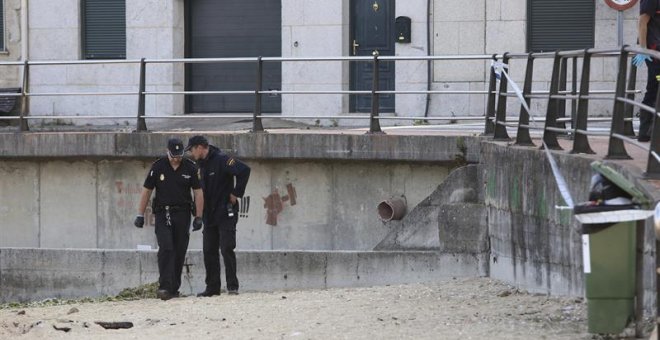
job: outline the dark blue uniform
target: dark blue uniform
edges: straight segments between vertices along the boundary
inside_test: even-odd
[[[660,51],[660,0],[640,0],[640,14],[648,14],[651,18],[647,26],[647,44],[646,48]],[[656,60],[646,61],[647,71],[647,83],[645,96],[642,102],[651,107],[655,107],[658,88],[658,81],[655,76],[660,75],[660,61]],[[654,114],[640,109],[640,120],[639,139],[647,142],[650,138]]]
[[[206,291],[218,293],[221,286],[219,252],[220,248],[224,262],[228,291],[237,291],[239,287],[236,271],[236,258],[234,250],[236,246],[236,225],[238,221],[238,203],[230,207],[234,213],[234,217],[229,217],[228,205],[230,201],[230,194],[239,197],[243,197],[250,173],[250,169],[246,164],[235,158],[220,152],[218,148],[210,145],[207,158],[199,161],[204,195],[204,215],[203,248],[206,273]]]
[[[182,270],[189,241],[189,232],[192,204],[191,189],[200,189],[201,187],[199,171],[195,163],[187,159],[183,159],[177,170],[173,169],[167,157],[163,157],[154,162],[144,183],[144,187],[150,190],[155,190],[155,195],[152,206],[155,217],[155,231],[159,247],[158,252],[159,282],[160,290],[166,290],[175,296],[180,286]]]

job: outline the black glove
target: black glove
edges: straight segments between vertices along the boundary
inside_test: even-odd
[[[143,228],[144,224],[144,217],[139,215],[135,218],[135,219],[134,223],[135,227],[139,228]]]
[[[203,221],[201,217],[195,217],[193,221],[193,231],[196,231],[201,229],[203,225]]]

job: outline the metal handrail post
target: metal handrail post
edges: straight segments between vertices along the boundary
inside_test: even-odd
[[[146,65],[145,58],[140,59],[140,74],[138,94],[138,106],[137,121],[136,128],[137,132],[143,132],[147,130],[146,122],[144,116],[145,116],[146,100]]]
[[[567,79],[568,59],[561,58],[559,85],[558,92],[565,93],[567,86]],[[566,118],[566,99],[563,98],[558,100],[557,114],[557,118]],[[562,120],[557,122],[557,127],[565,129],[566,127],[565,121]]]
[[[619,67],[617,76],[615,97],[612,118],[612,122],[609,139],[608,152],[605,158],[608,159],[628,159],[632,158],[628,154],[625,148],[624,141],[612,135],[615,134],[623,135],[624,119],[624,103],[617,98],[624,98],[626,94],[626,85],[628,57],[629,52],[625,50],[628,45],[624,45],[621,50],[621,54],[619,58]]]
[[[21,106],[19,122],[19,131],[24,132],[29,131],[29,126],[26,117],[29,113],[29,99],[28,95],[29,91],[29,65],[28,60],[25,60],[23,64],[23,74],[21,95]]]
[[[507,122],[506,121],[507,105],[507,90],[508,84],[507,80],[505,76],[501,76],[498,97],[496,116],[494,134],[493,139],[495,140],[506,141],[510,140],[506,127],[503,123]],[[508,65],[510,59],[508,51],[503,56],[502,60],[503,64]]]
[[[571,94],[575,96],[577,93],[577,76],[578,58],[573,56],[572,61],[572,87]],[[577,116],[577,100],[573,99],[571,101],[571,128],[575,128]]]
[[[549,149],[562,150],[562,149],[557,140],[557,132],[548,129],[548,127],[555,128],[557,127],[557,112],[559,99],[553,98],[553,96],[557,95],[559,90],[560,70],[561,58],[558,52],[555,52],[549,92],[549,98],[547,108],[546,119],[543,137],[543,140]]]
[[[518,127],[515,144],[523,146],[534,146],[529,131],[529,113],[521,103]],[[534,62],[534,58],[530,52],[528,55],[526,68],[525,81],[523,87],[523,96],[528,108],[532,99],[527,96],[531,93],[532,89]]]
[[[257,70],[255,92],[255,105],[253,115],[253,125],[252,132],[264,132],[262,121],[260,117],[262,113],[262,98],[261,94],[263,78],[263,61],[261,55],[257,59]]]
[[[629,119],[624,121],[624,128],[623,135],[634,137],[635,135],[632,121],[634,108],[633,105],[625,103],[624,118]],[[637,74],[637,67],[631,64],[630,72],[628,80],[628,84],[626,98],[634,101],[635,95],[634,90],[635,90]]]
[[[370,126],[369,133],[383,133],[380,126],[378,118],[379,112],[379,95],[377,91],[379,90],[379,63],[378,54],[374,52],[373,61],[373,68],[372,91],[372,95],[370,119]]]
[[[497,89],[497,80],[494,67],[490,66],[490,71],[488,91],[487,102],[485,116],[485,120],[484,135],[494,135],[495,125],[492,119],[495,117],[495,113],[497,97],[496,91]],[[497,62],[497,56],[495,53],[492,57],[492,62]]]
[[[580,86],[579,98],[577,104],[577,110],[576,117],[573,121],[572,127],[574,131],[573,147],[571,153],[595,154],[589,145],[588,136],[582,133],[578,133],[578,130],[587,131],[588,117],[588,111],[589,99],[584,97],[589,96],[590,86],[590,70],[592,55],[586,48],[585,53],[583,58],[582,71]]]

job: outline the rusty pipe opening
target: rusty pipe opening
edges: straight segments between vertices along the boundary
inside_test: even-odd
[[[388,222],[392,220],[400,220],[404,217],[406,213],[407,205],[403,198],[390,198],[392,199],[385,200],[379,203],[377,208],[380,219],[384,222]]]

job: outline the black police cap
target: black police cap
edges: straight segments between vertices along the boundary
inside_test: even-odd
[[[205,137],[200,135],[197,135],[190,138],[189,139],[188,144],[185,150],[189,150],[193,147],[201,145],[203,146],[207,146],[209,145],[208,141]]]
[[[184,152],[183,142],[180,139],[176,138],[172,138],[168,140],[168,150],[171,156],[177,157],[179,156],[183,156]]]

